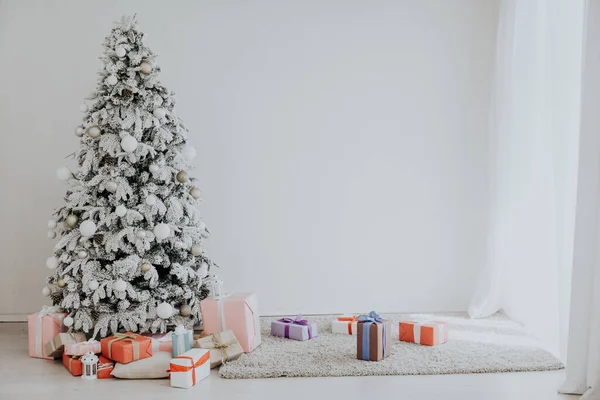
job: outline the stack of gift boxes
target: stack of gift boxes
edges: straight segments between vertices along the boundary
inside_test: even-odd
[[[134,379],[153,378],[169,378],[172,387],[190,388],[209,375],[210,369],[238,358],[245,352],[252,352],[261,342],[261,336],[256,293],[239,293],[222,296],[218,290],[215,295],[202,301],[203,331],[201,335],[195,335],[193,331],[180,326],[165,334],[139,334],[130,332],[116,333],[99,341],[89,340],[84,333],[67,333],[62,321],[67,316],[54,307],[44,307],[40,313],[28,317],[29,339],[29,351],[31,358],[62,359],[64,367],[73,375],[89,379],[124,378]],[[331,332],[356,336],[358,360],[380,361],[389,356],[392,342],[392,324],[376,312],[363,315],[341,315],[331,322]],[[427,322],[403,321],[399,323],[399,340],[423,345],[434,346],[448,341],[448,330],[445,322],[435,321]],[[282,318],[271,322],[271,335],[301,341],[311,340],[318,337],[318,326],[299,315],[294,318]],[[94,368],[86,366],[91,362]]]

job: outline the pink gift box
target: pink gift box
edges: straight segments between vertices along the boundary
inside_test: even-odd
[[[73,344],[69,344],[64,346],[64,353],[68,355],[75,356],[79,356],[83,355],[89,351],[93,352],[95,354],[101,353],[101,343],[95,340],[91,341],[82,342]]]
[[[204,333],[211,334],[228,330],[232,330],[235,336],[238,340],[244,352],[252,352],[261,342],[261,338],[257,296],[255,293],[234,293],[216,298],[208,297],[201,302],[201,309]]]
[[[53,339],[59,333],[64,332],[68,329],[61,323],[66,316],[66,313],[57,312],[59,308],[55,307],[44,306],[42,310],[38,313],[32,314],[28,316],[28,325],[29,357],[52,359],[54,357],[48,357],[45,353],[44,347],[46,343]]]
[[[172,332],[164,334],[157,334],[145,333],[141,335],[148,337],[152,339],[152,347],[153,353],[158,352],[167,352],[172,353]]]

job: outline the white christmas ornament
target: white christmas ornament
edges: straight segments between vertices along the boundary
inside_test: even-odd
[[[151,164],[149,167],[149,171],[154,174],[154,173],[158,172],[159,168],[158,165],[154,164]]]
[[[194,244],[193,246],[192,244],[191,251],[192,255],[196,257],[202,255],[202,246],[199,244]]]
[[[166,115],[166,110],[163,108],[156,108],[153,112],[153,114],[156,118],[161,119],[165,117]]]
[[[54,239],[56,237],[57,233],[51,230],[47,232],[47,237],[50,239]]]
[[[162,240],[168,238],[170,234],[170,228],[167,224],[161,223],[160,223],[155,226],[153,231],[155,236],[158,240]]]
[[[98,364],[99,358],[91,351],[87,351],[80,359],[82,366],[82,373],[81,378],[85,380],[93,380],[97,379],[98,368]]]
[[[201,278],[205,278],[208,274],[208,264],[205,262],[203,262],[201,266],[198,270],[198,274]]]
[[[52,219],[48,221],[48,225],[47,225],[49,229],[53,229],[56,228],[57,224],[57,221],[53,219]]]
[[[72,174],[71,170],[66,166],[60,166],[56,171],[56,175],[58,179],[63,181],[67,181],[71,178]]]
[[[42,290],[42,295],[47,296],[49,296],[51,292],[49,288],[46,285]]]
[[[68,316],[63,319],[63,324],[67,327],[68,327],[72,326],[74,321],[72,317]]]
[[[146,236],[146,232],[142,230],[141,230],[137,232],[136,231],[136,236],[141,239],[145,238]]]
[[[164,319],[169,319],[173,314],[173,309],[171,305],[167,303],[163,302],[156,307],[156,311],[159,318]]]
[[[117,183],[113,181],[108,181],[107,183],[106,181],[105,187],[108,192],[112,193],[116,192],[117,188]]]
[[[117,77],[115,75],[111,75],[107,77],[105,81],[107,85],[113,86],[116,85],[117,81]]]
[[[130,135],[127,135],[122,138],[121,142],[121,146],[124,151],[128,153],[135,151],[138,145],[138,142],[135,137],[134,137]]]
[[[98,289],[99,285],[99,282],[95,280],[92,280],[88,282],[88,286],[90,290],[94,290]]]
[[[114,284],[113,286],[116,291],[118,291],[122,292],[126,290],[127,286],[125,281],[119,278]]]
[[[196,200],[200,198],[201,196],[201,190],[197,187],[193,186],[190,191],[190,195]]]
[[[117,216],[121,217],[125,216],[127,212],[127,208],[125,206],[121,205],[120,205],[115,208],[115,212]]]
[[[82,235],[82,236],[87,237],[94,235],[97,229],[96,225],[93,221],[89,220],[85,220],[87,221],[82,222],[79,228]]]
[[[88,257],[88,252],[84,250],[82,250],[78,252],[78,256],[80,259],[84,259]]]
[[[126,51],[124,47],[120,46],[118,46],[115,50],[116,55],[119,57],[124,57],[126,53]]]
[[[55,256],[51,256],[46,260],[46,264],[48,268],[52,269],[56,269],[58,266],[58,260]]]
[[[85,104],[81,104],[79,108],[81,112],[87,112],[88,110],[88,106]]]
[[[186,144],[181,151],[182,154],[188,161],[193,159],[195,158],[197,153],[196,150],[193,146]]]
[[[140,67],[140,72],[142,72],[144,74],[150,74],[152,71],[152,67],[150,63],[147,61],[145,60],[141,62]]]
[[[97,138],[101,135],[101,131],[99,127],[95,125],[88,128],[87,133],[89,137],[93,138]]]
[[[75,131],[75,135],[79,137],[83,136],[83,128],[81,127],[77,127]]]
[[[152,194],[151,194],[146,197],[145,202],[147,205],[151,206],[155,204],[157,200],[156,196]]]
[[[74,228],[77,224],[79,220],[78,216],[73,214],[69,214],[65,220],[66,225],[70,228]]]

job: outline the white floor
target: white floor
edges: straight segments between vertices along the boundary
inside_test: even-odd
[[[224,399],[231,400],[276,399],[294,400],[341,399],[345,400],[397,398],[425,400],[463,400],[467,399],[504,400],[529,400],[576,399],[576,396],[557,395],[556,389],[564,380],[564,371],[490,374],[419,376],[324,378],[303,378],[248,380],[227,380],[219,378],[215,370],[210,377],[191,389],[170,389],[168,380],[127,381],[113,379],[109,380],[85,381],[71,376],[59,361],[40,360],[28,357],[26,323],[0,323],[0,400],[42,398],[46,400],[61,399],[111,400],[132,398],[141,399]]]

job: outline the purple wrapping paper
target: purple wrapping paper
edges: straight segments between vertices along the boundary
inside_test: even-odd
[[[317,325],[315,323],[309,322],[308,325],[302,325],[277,321],[271,321],[271,335],[273,336],[286,337],[286,326],[289,331],[289,338],[292,339],[302,341],[317,337],[318,335]],[[311,331],[312,337],[309,337],[309,326]]]

